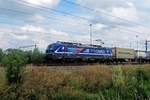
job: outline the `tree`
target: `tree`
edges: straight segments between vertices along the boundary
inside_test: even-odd
[[[44,60],[44,54],[40,52],[38,48],[35,48],[33,51],[32,56],[31,60],[32,58],[32,63],[35,64],[43,64]]]
[[[27,64],[31,64],[32,62],[32,51],[25,51],[24,54],[27,60]]]
[[[6,76],[8,84],[16,84],[21,82],[22,78],[23,65],[24,67],[25,65],[27,60],[26,57],[25,57],[23,52],[19,50],[13,49],[11,50],[9,50],[2,60],[2,63],[6,70]]]
[[[1,65],[1,61],[2,59],[4,54],[1,48],[0,50],[0,63]]]

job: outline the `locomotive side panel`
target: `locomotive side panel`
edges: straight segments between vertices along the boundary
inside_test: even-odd
[[[108,58],[112,57],[112,50],[109,48],[95,48],[81,47],[73,47],[67,46],[63,46],[61,47],[54,52],[56,54],[68,55],[63,57],[66,58],[66,57],[69,58],[106,58],[110,57]]]

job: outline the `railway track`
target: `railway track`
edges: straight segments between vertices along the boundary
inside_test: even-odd
[[[120,61],[114,62],[116,61],[112,62],[114,61],[106,61],[102,62],[94,61],[78,61],[80,60],[76,61],[70,61],[72,62],[67,61],[63,61],[59,60],[61,61],[53,61],[49,63],[44,64],[47,66],[78,66],[93,65],[137,65],[150,64],[150,62],[135,62],[137,61],[133,62],[120,62],[122,61],[118,62]]]
[[[113,63],[90,63],[84,62],[80,62],[78,63],[56,63],[44,64],[44,66],[51,67],[55,66],[56,67],[70,67],[68,66],[73,67],[79,67],[77,66],[82,67],[89,66],[102,65],[113,66],[117,66],[121,65],[119,66],[126,65],[150,65],[150,63],[144,63],[130,62],[131,63],[127,62]]]

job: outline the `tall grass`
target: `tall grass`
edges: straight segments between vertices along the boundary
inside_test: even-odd
[[[6,81],[4,69],[1,67],[0,68],[0,89],[4,87],[3,86],[7,83],[5,83]]]
[[[76,70],[72,70],[52,69],[45,67],[36,68],[32,67],[27,67],[24,73],[23,74],[24,78],[23,79],[23,83],[17,86],[7,86],[5,83],[4,74],[3,76],[4,71],[1,75],[0,73],[0,78],[3,77],[2,80],[3,85],[4,86],[0,85],[0,94],[1,100],[149,100],[150,94],[150,67],[149,65],[139,66],[138,67],[134,66],[135,67],[129,66],[111,66],[101,65],[98,65],[94,66],[89,66]]]

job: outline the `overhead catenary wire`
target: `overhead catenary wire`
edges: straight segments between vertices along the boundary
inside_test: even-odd
[[[59,29],[58,31],[63,32],[69,33],[73,33],[78,34],[80,32],[72,31],[71,31]],[[50,34],[52,32],[44,32],[34,31],[26,30],[27,33],[33,32],[40,33]],[[6,22],[2,22],[0,21],[1,24],[5,24],[10,25],[10,23]],[[17,25],[11,24],[14,26],[20,27],[21,26]],[[59,24],[59,26],[63,26],[65,25]],[[19,31],[16,33],[21,33]],[[81,34],[87,34],[85,33],[81,32],[83,33]],[[47,25],[42,25],[45,26],[49,26]],[[20,21],[21,21],[21,20],[20,19]],[[53,29],[54,29],[54,28],[53,27]],[[13,32],[12,31],[12,33],[13,33]],[[22,33],[23,33],[23,32],[22,31]]]
[[[23,14],[31,15],[33,13],[23,11],[17,10],[6,8],[1,8],[0,6],[0,10],[6,10],[11,12],[15,12]],[[52,19],[59,22],[60,23],[65,22],[65,24],[71,25],[75,25],[74,24],[68,23],[67,24],[65,20],[58,19],[60,18],[55,18],[47,16],[46,17],[46,18],[51,19]],[[125,28],[121,27],[117,27],[118,29],[122,29],[118,31],[124,30],[130,32],[132,32],[141,34],[143,33],[135,31]],[[68,32],[74,33],[78,33],[79,32],[69,31]],[[25,20],[21,19],[22,22],[27,22]],[[18,18],[17,20],[19,20]],[[3,23],[5,23],[4,21]],[[85,23],[84,25],[86,25]],[[46,26],[45,24],[44,26]],[[84,34],[86,34],[85,32]],[[66,32],[67,32],[68,31],[66,31]]]
[[[77,18],[77,17],[84,20],[88,20],[90,19],[80,16],[76,15],[63,11],[52,8],[40,5],[34,4],[32,4],[23,0],[17,0],[19,4],[21,4],[25,6],[28,6],[41,9],[50,10],[54,12],[61,13],[62,14],[71,16]]]
[[[14,33],[14,34],[21,34],[21,33],[33,33],[34,32],[34,33],[44,33],[45,34],[45,36],[49,36],[51,38],[53,37],[50,35],[51,34],[51,32],[39,32],[39,31],[30,31],[30,30],[26,30],[21,32],[19,31],[14,31],[15,29],[13,29],[13,31],[9,31],[9,33]],[[3,32],[3,33],[8,33],[8,32],[5,31],[0,31],[0,32]],[[120,43],[120,41],[119,40],[115,42],[115,45],[116,43]],[[66,31],[62,31],[62,32],[66,32]],[[9,23],[6,23],[9,24]],[[111,39],[108,39],[111,40]],[[105,38],[107,38],[105,37]],[[74,33],[75,33],[75,32]],[[77,33],[77,32],[76,32]],[[47,34],[47,35],[46,34]],[[104,37],[103,37],[104,38]],[[141,44],[142,44],[142,43]]]
[[[46,16],[46,18],[52,20],[56,22],[62,23],[62,24],[75,25],[79,23],[73,24],[75,23],[66,23],[66,21],[55,17],[54,19],[54,17]],[[4,11],[2,10],[4,10],[12,12],[15,12],[23,14],[28,14],[26,15],[32,16],[32,13],[23,11],[17,10],[6,8],[4,8],[0,7],[0,10]],[[69,33],[69,32],[73,33],[77,33],[78,35],[78,32],[70,31],[62,30],[64,31]],[[22,22],[27,22],[25,20],[21,19]],[[80,23],[80,25],[88,25],[86,24]],[[42,25],[45,26],[49,26],[47,25]],[[6,22],[2,22],[5,23],[6,23]],[[85,34],[87,33],[82,33]],[[19,20],[18,18],[17,20]],[[65,25],[61,25],[63,26]],[[0,23],[1,23],[1,22],[0,21]],[[31,23],[32,23],[32,22],[31,21]],[[9,23],[7,23],[7,24],[8,24]],[[48,23],[47,22],[47,24],[48,24]],[[60,24],[59,25],[60,27]]]
[[[16,34],[21,33],[19,34],[24,33],[28,33],[32,32],[41,33],[49,34],[51,32],[45,32],[33,31],[28,31],[28,30],[20,32],[21,31],[1,31],[0,29],[0,34],[1,32],[4,33],[12,33],[10,34],[15,33]],[[48,36],[48,35],[47,34],[47,36]]]
[[[87,6],[77,3],[74,2],[69,0],[62,0],[69,4],[76,5],[83,8],[93,12],[96,12],[98,15],[100,13],[101,14],[112,17],[125,22],[126,23],[133,25],[136,25],[141,26],[145,28],[149,28],[150,27],[145,27],[147,26],[140,23],[135,22],[130,20],[125,19],[111,14],[107,12],[102,11],[102,10],[90,8]]]
[[[115,48],[115,46],[119,47],[121,45],[117,44],[121,42],[117,41],[115,41],[114,43],[112,40],[112,44],[108,43],[105,43],[105,45],[109,46],[107,45],[112,45],[109,47],[114,46]],[[19,33],[17,32],[10,32],[12,31],[6,33],[12,34],[13,33]],[[5,33],[5,31],[0,31],[0,33],[3,32],[1,33]],[[128,43],[123,44],[127,46],[128,46]],[[43,33],[41,32],[35,32],[38,33]],[[141,45],[144,45],[142,43],[141,41]],[[34,32],[34,31],[33,30],[33,32]],[[46,36],[46,35],[45,34],[45,36]],[[51,36],[51,38],[52,38],[52,37]]]
[[[51,10],[51,11],[63,14],[71,16],[77,18],[91,22],[89,21],[93,21],[91,20],[93,19],[89,19],[81,16],[76,15],[63,11],[58,10],[48,7],[34,4],[32,4],[22,0],[21,0],[17,2],[21,2],[18,4],[22,4],[22,5],[35,8],[39,8],[39,9],[49,12],[46,10]],[[142,34],[143,34],[143,33],[131,30],[132,29],[129,29],[121,27],[120,29],[122,29],[128,31],[137,33]],[[94,21],[98,23],[100,21],[96,20],[93,20]],[[35,6],[36,6],[37,7],[35,7]]]
[[[23,3],[20,4],[24,3],[22,4],[27,4],[27,6],[30,6],[31,8],[31,6],[36,8],[40,8],[50,10],[54,12],[60,13],[71,16],[77,18],[77,17],[84,20],[90,21],[94,21],[98,23],[100,21],[97,20],[89,19],[85,17],[81,16],[80,16],[73,14],[63,11],[62,11],[52,8],[40,5],[32,4],[23,0],[18,1]],[[93,11],[95,11],[102,14],[116,18],[120,20],[125,21],[125,23],[139,25],[145,28],[146,28],[145,25],[140,24],[126,19],[118,17],[119,16],[115,16],[105,12],[98,10],[87,7],[73,2],[68,0],[63,0],[71,4],[74,4],[87,9]]]
[[[46,32],[42,32],[34,31],[26,31],[28,32],[32,32],[41,33],[45,33],[46,35]],[[19,33],[21,32],[16,32]],[[48,34],[50,33],[49,31]],[[3,23],[4,23],[4,22],[3,21]],[[76,31],[76,33],[77,33],[77,32]]]
[[[131,32],[140,33],[141,35],[141,32],[134,31],[129,29],[123,28],[121,29]],[[92,21],[89,19],[83,19],[85,20]],[[79,18],[76,16],[76,17],[74,16],[75,18]],[[66,15],[68,15],[67,13]],[[118,28],[120,28],[119,26]],[[60,13],[60,12],[59,11],[59,13]],[[72,14],[71,13],[71,15],[72,15]]]
[[[33,13],[22,11],[17,10],[6,8],[4,8],[0,7],[1,10],[5,10],[19,13],[24,14],[31,15]],[[137,31],[133,31],[133,30],[121,27],[116,27],[119,29],[125,30],[131,32],[142,34],[144,33],[142,33]],[[66,24],[66,21],[56,18],[52,17],[46,16],[46,18],[55,20],[55,19],[60,21],[64,21]],[[85,20],[89,21],[91,20],[87,19]],[[67,24],[71,25],[73,24],[69,23]],[[85,23],[84,25],[86,25]]]
[[[32,16],[33,13],[28,12],[24,11],[17,10],[8,8],[4,8],[0,7],[0,10],[3,11],[5,10],[6,11],[18,13],[30,16]],[[65,22],[66,25],[66,23],[67,22],[63,20],[55,17],[47,16],[43,16],[46,17],[48,19],[53,20],[57,20]],[[88,24],[79,23],[80,25],[86,25]],[[72,25],[74,24],[71,23],[67,23],[67,24]],[[77,24],[78,24],[78,23],[77,23]]]
[[[62,25],[62,24],[68,24],[68,25],[77,25],[73,23],[71,24],[71,23],[66,23],[66,21],[65,20],[62,20],[58,18],[54,18],[54,17],[48,17],[47,15],[46,18],[48,18],[48,19],[52,19],[53,21],[61,23],[61,24],[59,24],[59,27],[60,25],[64,26],[64,25]],[[17,12],[17,13],[26,14],[32,16],[31,14],[33,13],[30,13],[31,12],[19,11],[19,10],[13,10],[13,9],[9,9],[9,8],[2,8],[0,7],[0,10],[4,11],[3,10],[10,11],[10,12]],[[17,21],[20,20],[20,22],[26,22],[26,20],[17,18]],[[78,33],[78,32],[74,32],[74,31],[66,31],[66,32],[71,32],[71,33]],[[0,23],[10,24],[8,22],[5,22],[3,21],[3,22],[0,22]],[[86,25],[86,24],[81,24],[81,25]],[[48,26],[48,25],[43,25],[43,26]],[[34,23],[29,21],[30,23]],[[86,34],[85,32],[84,34]],[[63,31],[65,31],[63,30]],[[14,18],[13,18],[14,19]],[[48,23],[47,23],[48,24]],[[77,24],[78,24],[78,23]]]

